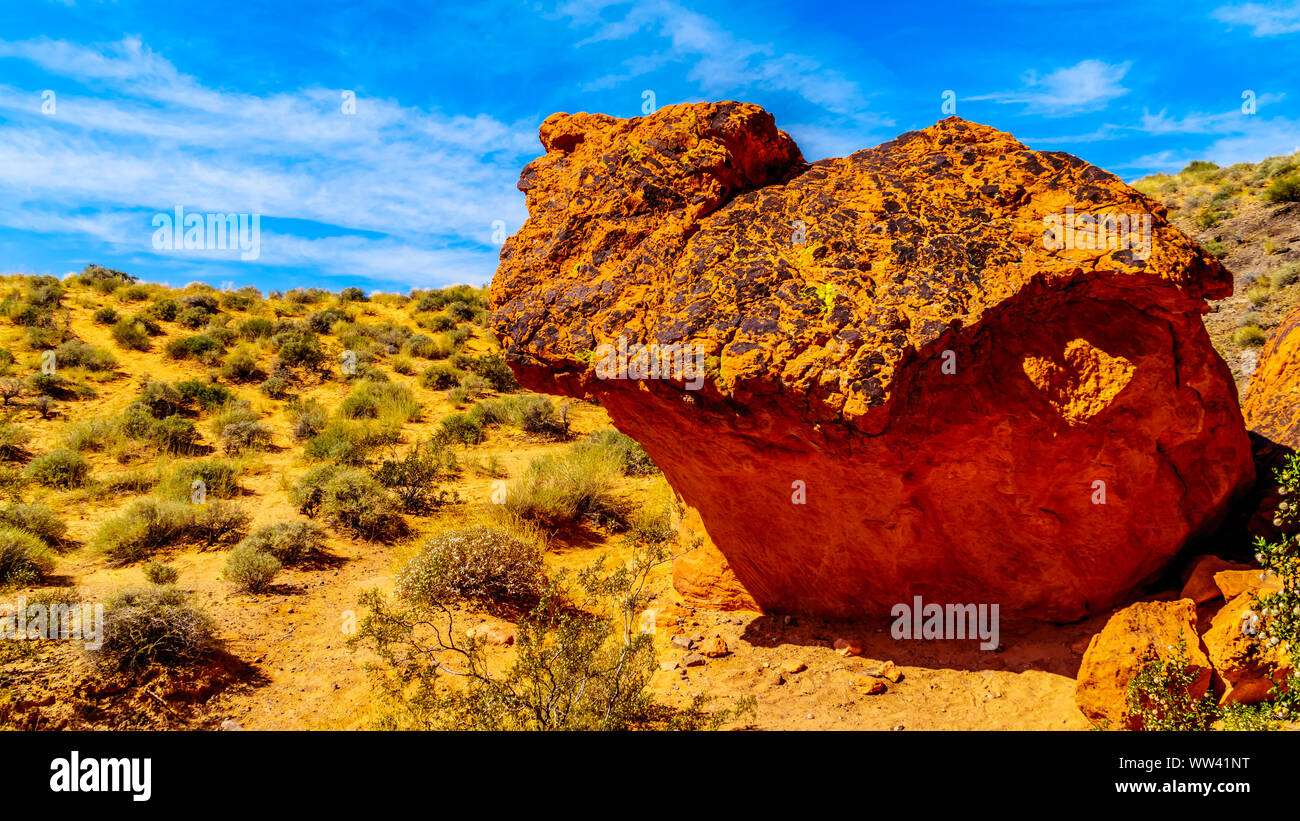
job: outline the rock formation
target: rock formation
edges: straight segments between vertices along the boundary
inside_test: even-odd
[[[1258,361],[1242,402],[1242,407],[1247,427],[1272,444],[1286,450],[1300,450],[1300,307],[1285,317],[1269,339]]]
[[[1067,621],[1108,606],[1160,570],[1190,538],[1211,528],[1254,472],[1233,382],[1200,323],[1206,300],[1231,293],[1231,274],[1166,221],[1163,209],[1109,174],[1065,153],[1030,151],[1008,134],[954,118],[845,158],[806,163],[792,140],[757,106],[732,102],[670,106],[642,118],[555,114],[540,127],[545,153],[520,175],[530,219],[505,245],[491,292],[494,329],[520,382],[539,391],[597,398],[617,427],[640,442],[691,507],[745,589],[764,610],[841,616],[886,615],[897,602],[999,603],[1004,613]]]

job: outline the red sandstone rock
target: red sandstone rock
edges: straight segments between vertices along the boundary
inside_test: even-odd
[[[1127,708],[1127,690],[1129,683],[1148,662],[1175,658],[1178,641],[1183,640],[1188,667],[1199,672],[1189,691],[1191,698],[1200,698],[1209,688],[1212,678],[1212,670],[1197,633],[1195,604],[1188,598],[1172,602],[1139,602],[1117,612],[1109,619],[1102,631],[1093,637],[1085,653],[1077,676],[1076,702],[1083,714],[1094,723],[1108,722],[1108,729],[1137,729]]]
[[[953,118],[849,157],[806,165],[793,141],[756,105],[721,103],[670,106],[642,119],[553,114],[540,130],[546,155],[529,164],[520,179],[531,217],[505,245],[492,287],[493,327],[518,378],[536,391],[598,398],[617,427],[640,442],[701,520],[737,578],[762,609],[839,616],[886,615],[897,602],[1000,603],[1003,613],[1069,621],[1114,603],[1161,569],[1189,539],[1213,526],[1254,472],[1233,383],[1199,321],[1206,300],[1231,293],[1231,275],[1166,220],[1164,209],[1110,174],[1063,153],[1030,151],[1003,132]],[[1151,250],[1047,248],[1043,227],[1068,212],[1151,216]],[[646,360],[620,361],[620,344],[688,345],[701,356],[702,374],[666,368],[668,378],[637,378],[651,371]]]
[[[1216,574],[1221,571],[1236,570],[1249,570],[1249,565],[1233,563],[1212,555],[1204,555],[1197,558],[1190,566],[1188,575],[1179,597],[1191,599],[1198,605],[1221,598],[1222,592],[1216,582]]]
[[[673,583],[676,590],[690,603],[718,610],[731,611],[760,611],[759,607],[732,571],[726,558],[709,539],[697,511],[687,507],[678,528],[678,543],[682,552],[673,563]]]
[[[1242,407],[1247,427],[1272,443],[1291,450],[1300,450],[1300,308],[1296,308],[1283,319],[1266,344],[1258,361],[1242,402]]]
[[[1243,615],[1253,608],[1253,597],[1248,592],[1235,597],[1214,616],[1209,627],[1202,637],[1211,664],[1223,683],[1223,692],[1220,698],[1220,704],[1239,703],[1252,704],[1266,699],[1274,689],[1274,684],[1284,682],[1290,672],[1290,664],[1287,654],[1279,649],[1266,650],[1257,638],[1242,631]]]

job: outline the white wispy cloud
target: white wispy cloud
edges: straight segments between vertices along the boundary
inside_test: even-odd
[[[704,98],[741,97],[756,90],[792,93],[826,112],[825,122],[805,130],[814,140],[801,147],[810,159],[827,156],[820,147],[852,143],[855,149],[869,144],[877,129],[893,127],[893,118],[870,110],[868,97],[858,82],[810,55],[783,50],[769,43],[755,43],[733,35],[713,19],[668,0],[629,3],[600,0],[576,0],[560,6],[560,13],[570,18],[576,27],[591,30],[576,46],[627,40],[646,33],[659,39],[661,47],[649,53],[631,54],[620,62],[619,70],[593,79],[582,87],[589,91],[612,88],[674,64],[684,67],[684,78],[695,84]]]
[[[311,264],[326,273],[406,278],[421,283],[485,280],[495,267],[496,249],[490,242],[494,220],[516,230],[526,215],[515,185],[520,167],[539,152],[533,123],[505,123],[488,116],[454,116],[357,95],[355,114],[343,114],[341,89],[306,88],[262,96],[205,87],[134,37],[98,48],[57,40],[0,41],[0,57],[25,61],[48,72],[57,103],[53,116],[40,114],[41,89],[0,86],[0,213],[0,226],[35,232],[83,237],[125,248],[148,242],[152,229],[135,214],[141,209],[254,213],[326,226],[320,233],[366,233],[341,240],[263,231],[263,264]],[[387,263],[414,267],[383,271]]]
[[[1097,59],[1085,59],[1073,65],[1056,68],[1043,76],[1033,69],[1021,75],[1021,88],[973,96],[964,99],[975,101],[987,100],[1002,104],[1018,104],[1025,106],[1025,112],[1053,116],[1082,113],[1104,109],[1109,102],[1125,95],[1129,91],[1121,83],[1131,66],[1130,62],[1111,64]]]
[[[1252,28],[1252,35],[1258,37],[1292,33],[1300,31],[1300,2],[1266,4],[1248,3],[1232,6],[1223,6],[1215,9],[1212,13],[1214,19],[1232,25],[1248,26]]]

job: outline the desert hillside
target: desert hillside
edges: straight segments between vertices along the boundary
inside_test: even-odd
[[[384,664],[371,644],[347,645],[370,612],[360,599],[371,589],[392,599],[396,580],[439,534],[464,534],[481,525],[512,538],[513,551],[539,550],[547,579],[606,557],[617,568],[648,547],[679,554],[677,502],[637,445],[615,434],[600,406],[523,392],[504,368],[484,321],[483,293],[465,287],[398,295],[299,291],[263,295],[252,289],[222,292],[198,284],[173,290],[93,265],[70,279],[14,276],[4,279],[0,344],[3,360],[3,605],[11,618],[16,602],[107,602],[110,640],[93,653],[74,640],[0,642],[0,722],[10,728],[343,728],[422,725],[381,698]],[[1073,674],[1093,624],[1004,632],[1004,653],[925,648],[901,656],[883,624],[800,619],[690,606],[673,590],[667,562],[653,562],[634,616],[651,655],[640,657],[658,720],[780,728],[1086,728],[1072,701]],[[494,670],[513,662],[520,611],[472,596],[451,605],[449,637],[463,645],[471,628]],[[166,631],[149,633],[153,618],[167,621]]]

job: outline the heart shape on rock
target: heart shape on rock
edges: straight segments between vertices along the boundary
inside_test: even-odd
[[[1111,356],[1081,337],[1068,342],[1060,358],[1028,355],[1022,361],[1023,370],[1032,383],[1045,394],[1050,404],[1072,426],[1081,426],[1107,408],[1132,379],[1135,366],[1122,356]]]

